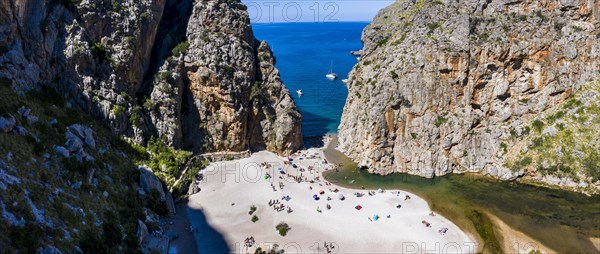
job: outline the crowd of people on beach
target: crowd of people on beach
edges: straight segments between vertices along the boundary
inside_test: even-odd
[[[327,160],[321,157],[317,151],[311,154],[310,150],[301,150],[283,160],[284,167],[264,174],[264,179],[268,181],[273,192],[281,191],[285,193],[286,184],[290,185],[296,183],[310,183],[307,188],[313,191],[313,187],[317,190],[321,187],[324,189],[314,193],[313,199],[318,202],[321,198],[326,199],[325,206],[327,210],[333,209],[334,200],[329,195],[332,193],[336,193],[334,197],[342,202],[345,198],[337,188],[333,189],[322,186],[331,186],[331,183],[321,180],[320,173],[329,169],[336,168],[338,165],[329,164]],[[272,199],[268,200],[268,204],[275,212],[279,213],[285,211],[289,214],[293,212],[290,203],[291,197],[288,195],[284,195],[279,199]],[[410,204],[411,195],[397,191],[392,191],[391,194],[397,196],[398,203],[394,206],[398,209]],[[379,189],[380,190],[358,191],[354,192],[354,196],[359,198],[366,197],[372,197],[387,191]],[[323,248],[329,253],[334,253],[338,251],[333,243],[323,242]],[[244,246],[249,249],[256,245],[253,235],[244,239]],[[278,163],[260,162],[260,167],[264,169],[272,169]],[[379,214],[368,218],[371,222],[375,222],[380,219]],[[431,228],[432,224],[426,220],[422,220],[422,224],[427,228]],[[438,230],[438,233],[444,235],[449,229],[444,227]],[[324,213],[320,206],[316,202],[316,213]],[[308,166],[305,160],[318,160],[317,162],[311,161],[312,165]],[[385,218],[392,219],[392,214],[385,213]],[[193,228],[191,225],[189,231],[193,233]],[[429,216],[436,216],[432,211]],[[324,192],[328,188],[329,193]],[[363,185],[362,189],[365,189]]]
[[[336,253],[335,248],[335,247],[334,243],[330,243],[324,242],[324,247],[327,253]]]
[[[274,210],[278,212],[282,212],[282,211],[286,210],[286,206],[287,208],[287,212],[288,214],[293,212],[293,211],[289,205],[287,206],[285,204],[280,203],[280,201],[278,200],[269,200],[268,205],[270,206],[268,207],[273,207]],[[289,196],[285,196],[281,199],[284,200],[289,201],[291,198]]]
[[[254,237],[252,236],[248,237],[244,240],[244,247],[247,249],[253,247],[254,244],[256,243]]]

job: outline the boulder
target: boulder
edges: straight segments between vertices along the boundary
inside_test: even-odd
[[[26,118],[30,115],[31,111],[31,109],[27,108],[24,106],[20,107],[17,111],[17,112],[21,117]]]
[[[72,152],[76,153],[83,149],[83,143],[81,139],[75,134],[73,132],[67,131],[65,135],[66,135],[66,146],[69,151]]]
[[[28,115],[26,119],[28,124],[31,125],[32,125],[38,122],[39,120],[39,118],[37,116],[33,115]]]
[[[88,128],[80,124],[74,124],[72,125],[67,127],[67,131],[72,133],[74,134],[81,139],[85,139],[85,129]]]
[[[16,126],[13,131],[18,135],[23,136],[27,136],[29,135],[29,131],[24,127],[19,125],[20,126]]]
[[[62,155],[63,157],[68,158],[70,156],[70,152],[65,147],[61,146],[54,146],[54,150],[56,154]]]
[[[11,115],[8,116],[10,117],[0,117],[0,132],[8,133],[14,129],[16,124],[16,119]]]
[[[85,162],[95,161],[95,158],[92,156],[88,154],[84,154],[86,155],[82,156],[82,160]]]
[[[146,193],[150,193],[153,190],[159,191],[161,203],[166,201],[166,196],[162,186],[162,184],[156,175],[147,167],[143,166],[139,168],[140,172],[140,185]]]
[[[74,124],[66,128],[68,129],[66,133],[67,137],[67,143],[70,140],[76,144],[75,148],[78,148],[78,144],[81,143],[81,146],[85,145],[90,148],[94,150],[96,149],[96,145],[95,141],[93,137],[93,130],[86,126],[79,124]]]
[[[74,183],[71,185],[71,189],[72,188],[75,190],[77,190],[81,188],[82,184],[82,182],[80,181],[78,181]]]

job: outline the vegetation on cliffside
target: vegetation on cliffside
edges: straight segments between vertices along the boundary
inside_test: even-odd
[[[539,182],[543,179],[548,182],[570,189],[595,193],[597,188],[588,187],[588,185],[599,184],[600,176],[600,80],[583,86],[575,95],[562,104],[555,107],[530,121],[531,131],[512,132],[513,137],[505,148],[505,152],[510,155],[504,165],[514,171],[526,171],[530,176],[524,179]]]
[[[39,91],[33,91],[21,96],[16,94],[10,87],[10,80],[0,79],[0,116],[7,118],[14,117],[16,121],[15,130],[8,133],[0,132],[0,232],[0,250],[8,252],[19,250],[25,253],[33,253],[40,249],[55,248],[71,253],[81,250],[85,253],[136,253],[139,249],[139,242],[137,238],[138,220],[144,221],[149,211],[145,212],[144,207],[156,207],[155,200],[144,198],[137,193],[139,174],[135,162],[144,156],[125,142],[113,135],[105,124],[74,107],[64,100],[62,95],[45,86]],[[86,149],[87,153],[95,159],[85,162],[71,156],[65,158],[56,147],[66,145],[65,133],[66,127],[83,122],[94,131],[94,139],[97,149]],[[38,121],[28,121],[17,112],[21,108],[30,109],[29,115],[37,117]]]

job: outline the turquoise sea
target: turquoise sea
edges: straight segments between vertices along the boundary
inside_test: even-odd
[[[354,65],[358,62],[355,56],[350,55],[350,51],[362,49],[361,36],[362,30],[369,23],[343,22],[333,22],[329,23],[263,23],[253,24],[254,35],[260,40],[265,40],[269,42],[277,60],[276,66],[280,71],[283,82],[289,89],[303,117],[303,134],[304,138],[320,137],[328,133],[336,133],[348,92],[347,88],[341,80],[346,78]],[[340,77],[335,80],[328,80],[325,76],[331,68]],[[305,94],[300,96],[295,92],[301,88]]]

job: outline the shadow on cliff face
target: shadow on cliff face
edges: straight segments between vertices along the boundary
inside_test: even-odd
[[[225,239],[224,236],[209,224],[205,215],[202,211],[195,209],[187,208],[188,217],[193,228],[198,231],[194,235],[195,240],[198,247],[198,253],[219,254],[228,254],[232,252]]]
[[[206,144],[210,143],[206,139],[209,135],[206,129],[198,127],[198,123],[202,123],[199,109],[195,103],[193,95],[189,85],[189,80],[185,79],[184,82],[185,83],[182,101],[182,130],[184,139],[183,142],[183,148],[198,153],[206,152],[206,150],[210,150],[210,147],[202,146],[199,144]]]
[[[166,4],[162,20],[161,20],[152,51],[149,67],[144,81],[146,89],[150,82],[156,75],[159,69],[164,63],[167,58],[172,55],[172,50],[180,43],[186,40],[186,30],[192,14],[193,6],[193,1],[189,0],[177,1],[179,0],[168,0]]]
[[[186,32],[192,13],[194,1],[190,0],[167,0],[162,18],[160,22],[157,34],[155,38],[149,62],[149,66],[147,70],[140,90],[136,92],[136,97],[138,104],[142,105],[146,98],[150,97],[153,87],[153,82],[157,77],[158,72],[167,59],[173,55],[173,49],[178,45],[186,40]],[[148,125],[148,129],[156,135],[158,132],[156,127],[152,121],[149,120],[144,122]],[[181,107],[186,107],[185,102]]]

